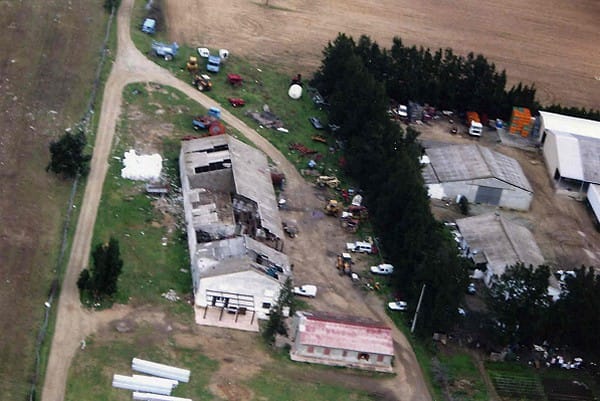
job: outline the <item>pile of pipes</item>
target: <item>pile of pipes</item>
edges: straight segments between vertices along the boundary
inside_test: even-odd
[[[188,370],[135,358],[133,358],[131,367],[133,371],[143,373],[146,375],[140,375],[136,374],[129,376],[114,374],[112,384],[113,387],[122,389],[133,390],[133,400],[146,401],[192,401],[191,399],[171,396],[172,390],[181,382],[188,383],[190,376],[190,371]]]

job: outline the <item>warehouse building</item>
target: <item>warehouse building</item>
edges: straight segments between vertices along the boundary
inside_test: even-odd
[[[539,136],[547,168],[558,190],[586,193],[590,184],[600,184],[600,122],[540,111],[540,125]]]
[[[487,204],[515,210],[529,210],[533,195],[533,190],[521,167],[515,159],[475,144],[451,145],[426,149],[426,157],[421,158],[423,165],[423,176],[431,197],[455,199],[459,196],[464,196],[469,202]]]
[[[511,266],[520,263],[536,267],[544,263],[544,258],[531,232],[527,228],[508,220],[499,213],[490,213],[482,215],[455,220],[460,233],[461,247],[465,256],[473,260],[487,286],[491,286],[495,279],[499,278],[505,271],[507,266]]]

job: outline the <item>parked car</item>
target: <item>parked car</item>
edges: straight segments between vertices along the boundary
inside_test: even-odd
[[[390,310],[397,311],[403,311],[407,310],[407,302],[403,301],[393,301],[395,302],[390,302],[388,303],[388,307]]]
[[[467,293],[471,295],[472,295],[476,294],[477,290],[475,285],[474,283],[470,283],[467,288]]]
[[[349,252],[366,253],[373,253],[373,247],[371,243],[363,241],[357,241],[353,243],[346,243],[346,250],[351,251]]]
[[[324,129],[324,127],[319,118],[315,117],[309,117],[308,119],[309,121],[315,129],[320,130]]]
[[[313,298],[316,297],[317,293],[317,287],[314,285],[307,284],[298,287],[294,287],[292,292],[296,295],[309,297]]]
[[[458,307],[457,311],[459,315],[464,317],[465,315],[466,317],[467,313],[465,309],[461,307]]]
[[[393,265],[389,264],[380,264],[375,266],[371,266],[370,269],[371,273],[375,274],[386,275],[390,275],[392,274],[394,269]]]

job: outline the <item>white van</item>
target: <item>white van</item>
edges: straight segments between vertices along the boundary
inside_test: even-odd
[[[347,243],[346,246],[347,250],[352,252],[363,253],[372,253],[372,244],[368,242],[358,241],[354,242],[356,243]]]

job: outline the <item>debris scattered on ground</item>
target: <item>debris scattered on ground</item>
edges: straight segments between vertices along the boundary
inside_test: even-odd
[[[256,121],[259,124],[264,127],[277,129],[283,127],[283,123],[280,118],[273,113],[267,109],[261,112],[255,111],[257,110],[252,111],[248,111],[246,114]]]
[[[173,289],[169,289],[166,293],[161,294],[162,297],[172,302],[176,302],[180,300],[180,298]]]
[[[303,155],[315,154],[318,152],[316,151],[317,150],[311,149],[300,143],[290,143],[289,145],[289,149],[291,150],[295,150],[299,152]]]

